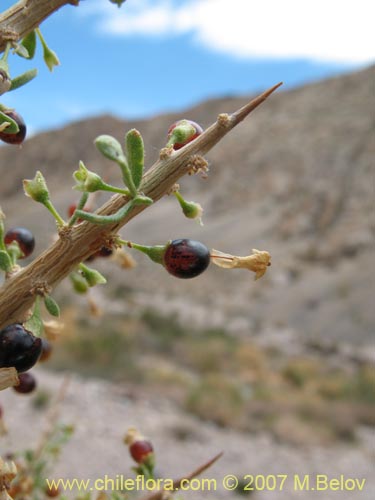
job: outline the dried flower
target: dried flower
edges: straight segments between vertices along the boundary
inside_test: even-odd
[[[0,456],[0,500],[12,500],[8,493],[8,489],[10,488],[10,482],[15,478],[17,474],[17,470],[16,466],[14,462],[5,462]]]
[[[6,388],[17,385],[19,381],[18,380],[17,371],[14,367],[11,367],[7,368],[0,368],[0,390],[6,389]]]
[[[235,256],[218,251],[219,250],[212,249],[211,254],[211,261],[216,265],[222,268],[230,269],[237,268],[243,268],[255,272],[255,280],[259,279],[265,274],[267,267],[271,265],[270,261],[271,257],[267,251],[261,251],[254,249],[252,250],[253,254],[245,257]]]
[[[135,259],[129,254],[129,253],[124,250],[118,247],[112,255],[111,258],[120,268],[125,269],[131,269],[137,266]]]

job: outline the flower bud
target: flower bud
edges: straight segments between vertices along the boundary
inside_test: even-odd
[[[74,179],[76,180],[77,184],[74,189],[85,192],[94,192],[99,190],[103,188],[104,183],[99,175],[91,171],[86,168],[82,161],[79,164],[79,170],[75,171],[73,175]]]
[[[49,199],[49,193],[47,185],[43,175],[40,171],[37,171],[34,179],[30,180],[24,180],[23,185],[25,194],[34,200],[43,204],[48,203]]]
[[[199,221],[200,225],[203,225],[201,218],[203,213],[203,209],[201,205],[200,204],[193,201],[187,201],[184,199],[179,191],[177,191],[173,193],[176,197],[181,207],[183,212],[186,217],[192,219],[196,219]]]
[[[42,45],[43,51],[43,57],[45,62],[47,66],[50,71],[53,71],[54,67],[60,65],[60,62],[58,57],[56,53],[51,49],[50,49],[45,40],[39,28],[38,27],[35,31],[39,38]]]

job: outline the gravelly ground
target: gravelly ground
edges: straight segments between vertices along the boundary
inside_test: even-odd
[[[158,473],[166,477],[177,477],[191,471],[223,449],[224,455],[203,477],[217,480],[217,490],[213,492],[190,492],[184,494],[184,498],[195,500],[206,498],[216,500],[242,498],[232,492],[225,491],[222,484],[225,475],[232,474],[241,477],[247,474],[275,475],[280,474],[287,475],[282,491],[259,491],[251,496],[257,500],[272,499],[288,500],[293,499],[351,500],[355,498],[363,500],[375,498],[374,455],[374,436],[365,428],[357,445],[338,445],[327,448],[319,447],[298,448],[276,442],[268,435],[248,435],[207,424],[185,414],[165,399],[158,399],[157,395],[148,400],[126,397],[126,389],[98,380],[85,381],[74,376],[70,380],[66,397],[61,407],[61,422],[75,424],[76,432],[51,473],[51,477],[78,478],[98,478],[108,474],[111,478],[121,473],[126,477],[133,477],[130,471],[131,463],[121,439],[129,426],[134,425],[153,441],[158,457]],[[28,397],[20,396],[8,390],[1,393],[0,400],[5,410],[9,435],[0,439],[0,455],[11,449],[20,449],[36,445],[46,422],[42,414],[33,408]],[[296,491],[293,486],[296,473],[302,478],[306,474],[310,474],[310,486],[313,487],[316,474],[326,474],[330,478],[345,478],[366,479],[363,491],[312,491]],[[63,376],[35,369],[42,389],[56,392],[63,381]],[[189,437],[184,440],[176,438],[182,433]]]

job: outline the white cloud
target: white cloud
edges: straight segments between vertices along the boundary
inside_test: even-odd
[[[102,32],[116,36],[129,36],[133,35],[170,37],[189,32],[194,40],[204,46],[216,51],[243,58],[258,57],[271,57],[282,58],[293,57],[336,62],[361,63],[374,61],[373,24],[375,17],[375,2],[371,0],[222,0],[190,0],[177,4],[170,0],[128,0],[119,10],[106,0],[93,0],[82,6],[87,14],[96,15],[97,26]]]

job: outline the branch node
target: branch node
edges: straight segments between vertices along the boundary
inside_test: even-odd
[[[1,35],[3,42],[16,42],[20,37],[19,32],[10,27],[7,26],[1,29]]]
[[[226,113],[222,113],[218,115],[217,122],[218,126],[224,128],[228,128],[231,124],[231,122],[230,115]]]
[[[58,234],[61,240],[66,241],[70,241],[71,239],[72,231],[72,227],[67,225],[63,225],[65,226],[60,227],[58,231]]]
[[[188,175],[193,175],[199,173],[203,174],[201,175],[203,176],[207,176],[207,173],[209,169],[207,160],[202,156],[200,155],[194,155],[189,158],[187,165],[188,171]]]
[[[171,146],[169,147],[161,148],[159,156],[160,160],[166,160],[171,157],[174,151],[173,147]]]
[[[168,196],[180,190],[180,185],[177,183],[176,183],[167,191],[166,195]]]
[[[46,281],[36,281],[32,286],[30,290],[30,294],[32,295],[44,297],[50,294],[52,290],[52,289],[48,284]]]

